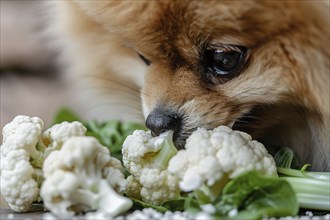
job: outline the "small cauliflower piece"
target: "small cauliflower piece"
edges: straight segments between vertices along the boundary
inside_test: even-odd
[[[61,150],[52,152],[45,161],[43,166],[45,180],[41,188],[41,196],[46,207],[53,213],[62,218],[66,218],[72,216],[77,213],[97,210],[97,212],[104,213],[109,217],[113,217],[130,209],[133,201],[121,195],[126,187],[126,180],[122,171],[123,167],[118,159],[111,157],[109,150],[103,146],[93,137],[72,137],[63,144]]]
[[[45,148],[45,155],[48,156],[51,152],[55,150],[59,150],[65,141],[72,137],[79,136],[85,136],[87,130],[83,125],[82,123],[77,121],[71,122],[64,121],[64,122],[57,124],[54,125],[48,129],[44,132],[43,133],[41,137],[41,142]]]
[[[128,186],[126,192],[130,196],[155,205],[160,205],[167,201],[179,198],[180,196],[180,190],[178,186],[178,178],[174,175],[170,174],[167,169],[168,163],[171,157],[177,153],[177,150],[172,142],[173,131],[162,134],[158,137],[153,138],[150,131],[136,130],[133,134],[127,137],[122,147],[123,163],[132,176],[129,176]]]
[[[72,136],[76,136],[85,135],[86,129],[80,122],[70,123],[66,122],[55,126],[47,130],[43,135],[42,131],[44,124],[40,118],[20,115],[15,118],[3,128],[3,143],[0,150],[1,166],[1,193],[2,195],[8,203],[11,209],[18,212],[23,212],[28,211],[32,203],[39,199],[39,188],[43,180],[43,176],[41,170],[44,160],[50,152],[56,149],[59,149],[65,140]],[[45,143],[43,137],[50,137]]]
[[[277,174],[275,161],[262,144],[252,139],[251,136],[243,132],[233,130],[225,126],[220,126],[212,130],[208,130],[200,128],[193,132],[187,140],[184,150],[180,151],[170,160],[168,170],[173,174],[180,178],[180,188],[185,192],[201,190],[203,195],[207,194],[207,196],[211,200],[206,202],[212,202],[218,195],[226,183],[240,174],[249,171],[254,170],[262,174],[275,176]],[[203,188],[203,184],[208,187]]]

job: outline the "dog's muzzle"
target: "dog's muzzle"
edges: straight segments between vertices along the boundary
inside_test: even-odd
[[[165,110],[155,109],[148,116],[146,120],[146,125],[151,131],[153,136],[157,136],[162,133],[166,131],[171,130],[174,132],[174,142],[180,129],[181,124],[181,120],[180,117],[176,116],[176,115],[166,111]]]

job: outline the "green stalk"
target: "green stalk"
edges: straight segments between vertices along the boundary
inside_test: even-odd
[[[281,175],[296,177],[311,178],[323,180],[330,180],[330,172],[309,172],[302,170],[293,169],[289,168],[278,167],[277,170],[277,172]]]
[[[326,195],[330,197],[330,190],[329,186],[330,182],[325,180],[320,180],[308,178],[290,177],[280,177],[283,179],[287,180],[297,192],[301,192],[313,194],[314,193],[320,195]]]
[[[162,144],[162,146],[159,152],[152,158],[152,163],[156,166],[154,167],[158,167],[161,169],[166,169],[168,165],[169,161],[178,151],[175,146],[173,142],[173,132],[174,131],[170,130],[164,133],[163,133],[158,137],[156,138],[163,138],[164,140]]]
[[[327,180],[318,179],[302,177],[291,177],[285,176],[279,178],[285,179],[291,186],[296,193],[297,199],[301,208],[313,209],[329,211],[330,209],[330,182]]]
[[[330,209],[330,207],[329,196],[314,195],[301,193],[296,193],[297,199],[301,208],[311,209],[329,211]]]

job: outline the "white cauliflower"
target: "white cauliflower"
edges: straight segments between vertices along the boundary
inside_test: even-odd
[[[130,209],[132,205],[132,201],[120,194],[124,191],[126,184],[126,180],[122,171],[123,167],[118,159],[111,157],[109,150],[103,146],[93,137],[72,137],[63,144],[61,150],[52,152],[45,161],[43,166],[45,180],[41,188],[41,196],[46,207],[53,213],[62,218],[66,218],[72,216],[77,213],[97,210],[97,212],[103,213],[109,217],[113,217]]]
[[[174,175],[170,174],[167,169],[169,159],[178,152],[174,145],[172,140],[173,132],[171,131],[154,138],[151,135],[150,131],[136,130],[132,135],[128,136],[124,143],[122,148],[123,162],[125,166],[132,176],[128,176],[128,185],[126,193],[130,196],[150,203],[156,205],[160,205],[167,201],[179,198],[180,196],[180,190],[178,186],[178,178]]]
[[[185,149],[178,152],[169,162],[168,171],[180,178],[180,188],[185,192],[200,190],[201,196],[207,195],[208,199],[204,202],[210,202],[216,198],[227,181],[247,171],[255,170],[262,174],[269,175],[277,175],[276,165],[274,160],[262,144],[252,139],[251,136],[243,132],[235,131],[228,127],[224,126],[220,126],[212,130],[207,130],[201,127],[191,134],[186,143]],[[203,185],[208,187],[203,187]]]
[[[1,193],[12,209],[18,212],[23,212],[28,211],[32,203],[38,200],[39,194],[39,188],[43,180],[43,177],[41,169],[45,158],[52,150],[59,149],[65,140],[72,136],[80,136],[85,135],[86,129],[80,122],[68,123],[63,123],[55,126],[47,130],[43,135],[42,131],[44,123],[40,118],[20,115],[15,118],[3,128],[3,143],[0,150],[1,160]]]
[[[44,147],[46,147],[45,150],[45,155],[47,155],[51,153],[51,152],[55,150],[59,150],[65,141],[72,137],[79,136],[85,136],[87,130],[83,125],[82,123],[77,121],[71,122],[63,121],[65,122],[59,123],[61,124],[56,124],[51,127],[44,132],[41,137],[42,141],[41,142]]]

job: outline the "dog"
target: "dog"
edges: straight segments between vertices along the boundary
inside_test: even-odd
[[[73,78],[82,102],[89,106],[88,111],[91,117],[143,121],[155,136],[168,129],[175,131],[174,140],[177,148],[183,148],[186,138],[198,127],[212,129],[220,125],[225,125],[249,133],[254,138],[265,144],[269,152],[273,153],[280,147],[288,147],[294,150],[302,164],[308,163],[312,164],[311,170],[330,171],[330,152],[329,61],[330,56],[329,33],[329,3],[318,1],[261,1],[257,0],[237,1],[208,0],[204,1],[169,0],[159,1],[76,1],[54,1],[51,7],[53,16],[50,31],[61,51],[61,60],[65,62],[67,73]]]

